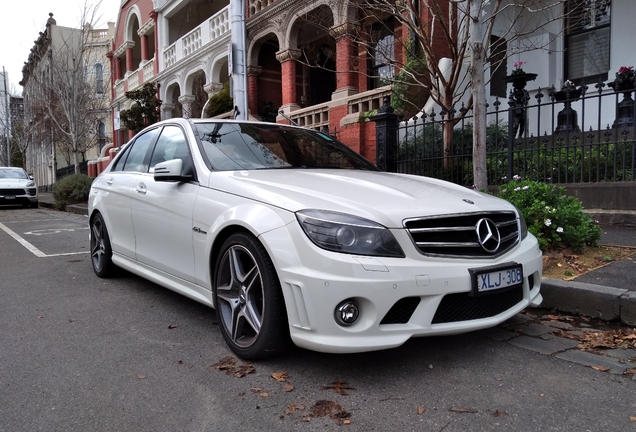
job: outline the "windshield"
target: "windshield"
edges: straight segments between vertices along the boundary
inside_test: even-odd
[[[320,168],[378,170],[375,166],[361,156],[328,135],[311,130],[287,127],[275,124],[243,123],[195,123],[205,152],[213,169],[223,171],[238,170],[301,168]]]
[[[28,177],[24,171],[23,170],[15,169],[10,170],[8,169],[1,169],[0,167],[0,178],[19,179],[28,179]]]

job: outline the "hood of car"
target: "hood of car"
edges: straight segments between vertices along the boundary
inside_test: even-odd
[[[304,209],[330,210],[359,216],[375,221],[391,228],[402,227],[404,219],[409,218],[484,211],[513,210],[513,206],[506,201],[450,183],[426,177],[370,171],[338,170],[282,169],[276,170],[236,171],[217,174],[227,176],[229,192],[267,203],[293,212]]]
[[[22,188],[27,187],[27,183],[33,181],[29,179],[4,178],[0,178],[0,188]]]

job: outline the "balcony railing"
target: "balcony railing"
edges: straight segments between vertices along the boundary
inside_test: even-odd
[[[180,61],[194,54],[201,48],[210,43],[219,42],[219,38],[230,34],[229,5],[227,6],[181,38],[166,48],[163,52],[164,69],[167,69]]]
[[[316,105],[289,113],[288,116],[300,126],[327,133],[329,133],[330,118],[329,113],[330,108],[329,103],[324,103],[322,104]]]
[[[150,80],[154,77],[154,56],[153,59],[149,60],[146,64],[143,65],[143,82],[144,84]]]
[[[124,81],[122,80],[118,80],[115,85],[115,98],[119,98],[124,96],[124,91],[125,93],[124,86]]]
[[[348,114],[357,114],[361,115],[367,112],[379,109],[382,105],[384,96],[388,96],[391,95],[391,90],[390,86],[385,86],[377,89],[371,90],[351,97],[348,101]]]

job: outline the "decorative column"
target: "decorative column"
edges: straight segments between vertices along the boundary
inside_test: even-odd
[[[174,104],[168,103],[162,103],[161,108],[162,113],[161,118],[164,119],[168,119],[172,118],[172,112],[175,106]]]
[[[248,98],[248,108],[251,113],[259,113],[258,100],[258,77],[262,72],[262,66],[247,66],[247,76]]]
[[[134,42],[129,42],[128,41],[127,46],[125,53],[126,59],[126,71],[128,72],[132,72],[136,69],[133,69],[133,52]]]
[[[183,118],[190,118],[191,114],[191,105],[193,101],[194,103],[195,97],[194,95],[183,95],[178,98],[178,101],[182,104],[182,108]]]
[[[286,112],[290,112],[300,108],[297,102],[296,79],[296,60],[301,56],[301,50],[287,49],[276,53],[276,57],[279,62],[281,62],[282,82],[282,104],[281,109]]]
[[[631,66],[629,67],[621,67],[617,73],[614,81],[609,83],[608,86],[612,88],[616,94],[623,93],[623,100],[617,104],[617,114],[613,126],[619,128],[626,127],[630,127],[634,125],[635,102],[632,98],[632,93],[636,87],[636,74]]]
[[[218,93],[223,89],[223,83],[212,82],[208,83],[203,86],[204,91],[207,93],[208,97],[209,98]]]
[[[527,103],[530,99],[529,95],[525,87],[529,81],[534,81],[538,75],[534,73],[529,73],[523,72],[517,73],[513,73],[505,78],[505,82],[513,84],[513,89],[510,95],[509,100],[511,118],[509,122],[509,128],[512,128],[512,132],[509,136],[510,139],[514,139],[517,134],[520,139],[524,135],[526,124],[526,107]]]
[[[358,59],[354,57],[354,49],[353,36],[357,27],[351,23],[345,23],[330,29],[329,33],[336,41],[336,89],[332,96],[332,99],[338,99],[347,97],[357,93],[356,82],[356,74],[353,69],[353,65]]]
[[[395,162],[395,158],[397,154],[397,142],[398,116],[394,111],[390,104],[390,96],[383,96],[383,105],[378,110],[377,114],[370,117],[369,120],[375,122],[376,132],[376,165],[380,170],[390,172],[396,172]]]

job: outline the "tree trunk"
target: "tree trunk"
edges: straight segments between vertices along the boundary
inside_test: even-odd
[[[485,190],[488,185],[486,153],[486,97],[484,73],[484,60],[483,31],[480,19],[482,0],[472,0],[470,7],[470,34],[471,64],[470,71],[474,110],[473,139],[473,167],[474,185],[477,190]]]

